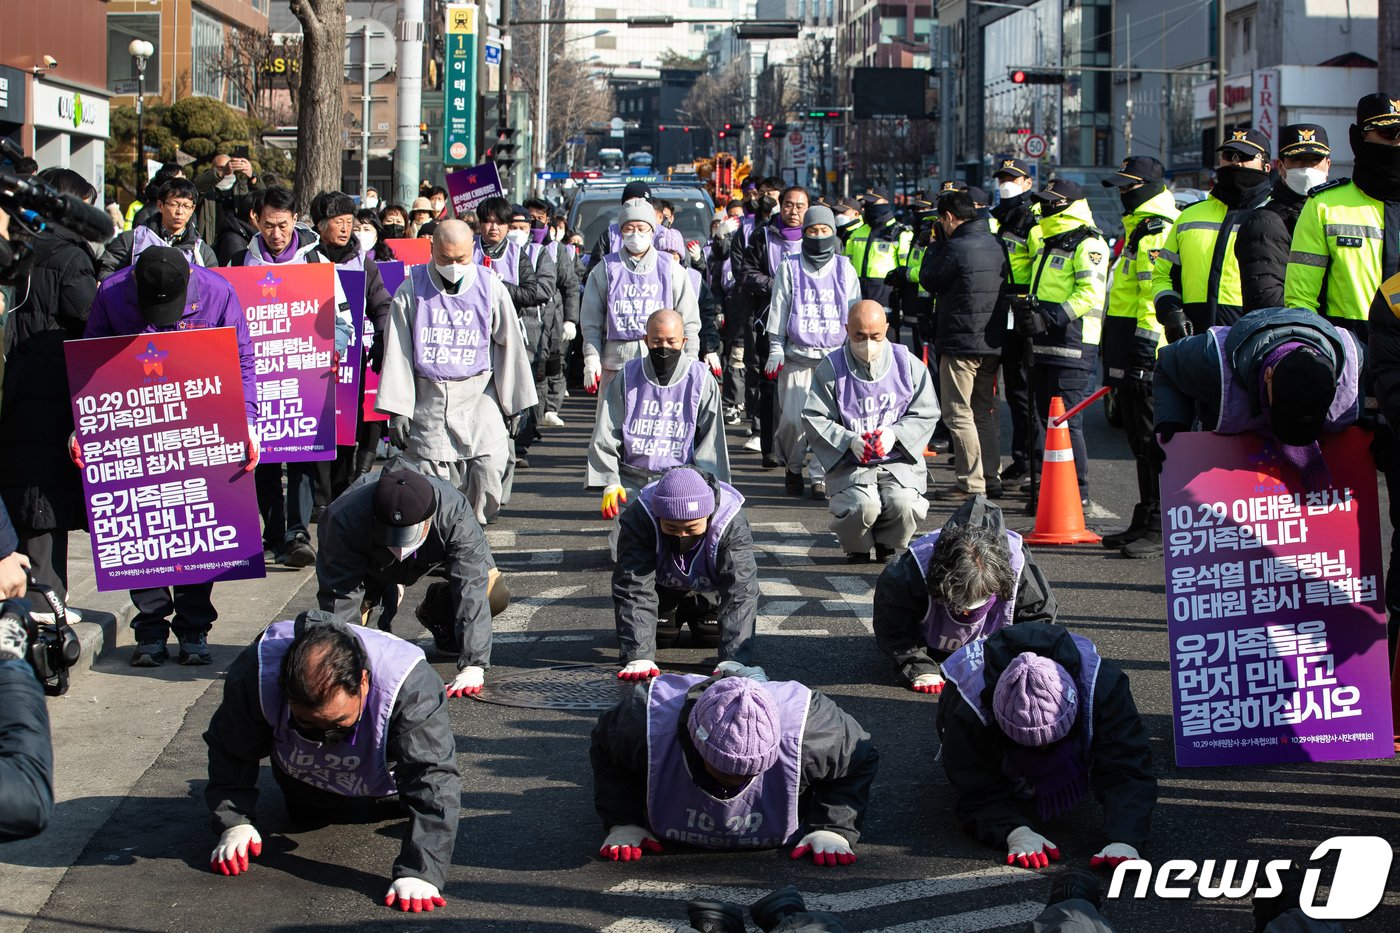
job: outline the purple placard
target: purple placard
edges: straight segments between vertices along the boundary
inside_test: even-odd
[[[503,193],[496,164],[492,162],[459,169],[446,173],[446,186],[451,198],[453,210],[456,216],[460,217],[473,210],[486,199]]]
[[[1296,470],[1281,460],[1272,445],[1256,434],[1179,433],[1169,442],[1161,482],[1169,640],[1178,766],[1191,767],[1393,757],[1393,747],[1376,475],[1367,432],[1354,428],[1322,438],[1323,452],[1331,474],[1327,489],[1307,493]]]
[[[236,335],[231,327],[66,341],[64,347],[73,407],[98,591],[108,591],[264,577],[261,532],[252,472],[246,472],[248,429]]]
[[[352,334],[338,368],[336,392],[336,443],[340,446],[352,446],[356,443],[357,425],[357,410],[360,403],[360,378],[362,361],[373,336],[372,324],[365,315],[366,293],[366,272],[351,270],[337,270],[342,290],[349,305],[352,319]]]
[[[215,270],[231,282],[247,317],[256,358],[259,436],[264,463],[333,460],[336,437],[334,343],[334,265],[322,263],[228,267]]]
[[[376,401],[381,374],[367,368],[364,372],[364,390],[361,395],[362,401],[362,419],[367,422],[388,420],[389,416],[375,410],[374,406]],[[380,262],[376,261],[384,286],[391,297],[395,294],[406,276],[406,268],[403,262],[392,261]],[[368,321],[365,328],[371,329]]]

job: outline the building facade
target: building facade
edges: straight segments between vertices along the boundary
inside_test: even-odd
[[[118,104],[131,105],[138,90],[138,68],[127,48],[133,39],[142,39],[154,45],[155,53],[146,63],[143,88],[146,95],[155,95],[168,102],[191,95],[214,97],[242,110],[245,106],[236,83],[225,79],[219,66],[236,30],[247,30],[257,33],[267,32],[271,0],[111,0],[106,5],[105,86]]]

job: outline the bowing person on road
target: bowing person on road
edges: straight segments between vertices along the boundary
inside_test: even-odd
[[[642,858],[643,849],[659,853],[665,841],[715,849],[791,848],[793,859],[810,853],[817,865],[852,863],[879,758],[868,734],[830,699],[796,682],[769,682],[761,668],[744,668],[704,677],[696,675],[661,675],[642,685],[600,718],[593,731],[590,755],[593,771],[595,807],[607,831],[600,857],[628,861]]]
[[[1028,621],[1055,622],[1057,606],[1049,585],[1018,533],[1005,528],[1001,510],[979,495],[963,503],[940,529],[913,541],[906,553],[883,569],[875,586],[873,623],[877,643],[894,661],[914,692],[941,694],[945,681],[938,664],[964,645],[993,633],[1008,625]]]
[[[334,621],[326,614],[314,611],[269,626],[229,667],[221,702],[203,736],[208,747],[208,783],[203,794],[221,839],[209,858],[213,872],[234,876],[249,869],[249,858],[261,855],[262,839],[255,827],[259,762],[267,757],[291,815],[296,822],[329,822],[358,816],[381,819],[391,814],[390,806],[408,811],[409,823],[384,903],[405,911],[431,910],[446,903],[441,895],[455,845],[462,787],[456,760],[456,747],[441,682],[418,647],[389,634]]]
[[[1147,734],[1132,697],[1127,677],[1114,662],[1101,658],[1092,642],[1056,624],[1028,622],[1003,628],[954,652],[941,666],[954,689],[943,691],[937,718],[941,759],[955,794],[954,816],[965,832],[987,846],[1006,847],[1006,863],[1039,868],[1059,858],[1059,848],[1030,825],[1069,814],[1091,791],[1103,807],[1106,844],[1091,860],[1091,866],[1108,865],[1139,857],[1137,849],[1147,842],[1157,794]]]
[[[759,592],[752,533],[741,509],[744,497],[731,486],[708,477],[690,466],[670,468],[658,481],[646,486],[621,518],[612,585],[617,631],[623,667],[618,676],[624,680],[639,680],[660,674],[653,660],[664,620],[666,641],[673,642],[682,623],[690,626],[694,643],[719,647],[720,662],[750,663]]]
[[[885,311],[876,301],[863,300],[853,305],[847,316],[847,342],[818,364],[802,414],[808,441],[825,471],[830,496],[831,526],[852,563],[868,562],[873,544],[876,561],[884,561],[906,547],[927,510],[927,470],[922,456],[941,413],[927,369],[905,346],[888,341]]]

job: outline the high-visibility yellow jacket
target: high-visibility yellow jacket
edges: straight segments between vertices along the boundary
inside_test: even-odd
[[[1135,373],[1140,380],[1153,369],[1158,348],[1165,343],[1162,326],[1156,318],[1152,285],[1154,263],[1178,215],[1173,194],[1164,190],[1124,217],[1124,246],[1115,264],[1108,300],[1102,344],[1106,384],[1114,385]]]
[[[1110,257],[1109,246],[1092,224],[1092,216],[1087,200],[1073,202],[1063,211],[1040,220],[1028,241],[1032,247],[1030,292],[1048,326],[1048,332],[1034,338],[1034,364],[1067,368],[1093,369],[1100,339]]]
[[[1303,206],[1295,229],[1285,274],[1284,299],[1286,306],[1313,310],[1323,314],[1335,325],[1352,330],[1365,340],[1367,336],[1367,319],[1382,280],[1385,233],[1384,204],[1370,197],[1351,181],[1340,181],[1317,189]]]
[[[1235,240],[1239,225],[1253,209],[1233,209],[1215,197],[1211,196],[1181,211],[1155,261],[1152,284],[1154,300],[1168,294],[1178,296],[1195,331],[1202,334],[1209,326],[1233,324],[1243,313],[1239,271],[1235,250]]]

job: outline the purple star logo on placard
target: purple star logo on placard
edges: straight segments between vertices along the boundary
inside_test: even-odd
[[[146,350],[135,357],[143,366],[144,374],[148,376],[154,374],[158,376],[163,376],[163,362],[169,356],[168,351],[158,350],[153,342],[148,342]]]
[[[275,277],[270,270],[258,283],[261,287],[262,291],[262,297],[270,297],[275,298],[277,294],[277,288],[280,284],[282,279]]]

